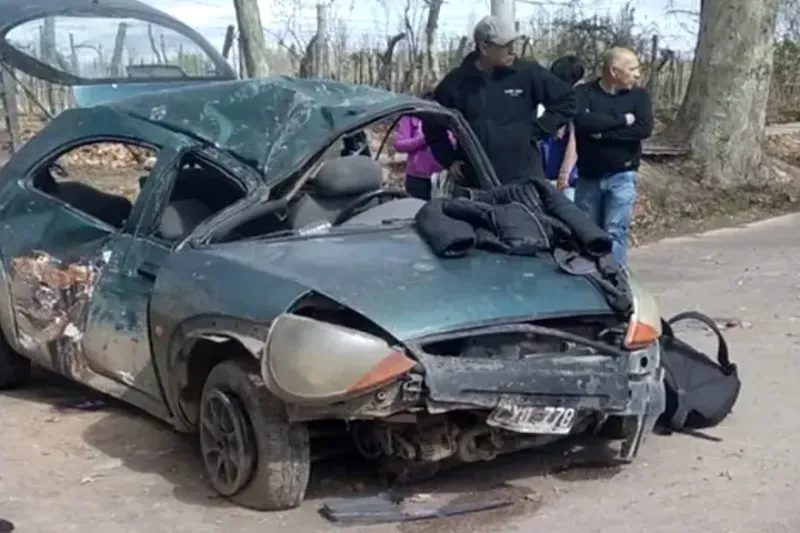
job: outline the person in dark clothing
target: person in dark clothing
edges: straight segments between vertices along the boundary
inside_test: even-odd
[[[572,87],[573,87],[584,78],[585,68],[580,59],[574,55],[565,55],[554,61],[550,67],[550,72],[557,77]]]
[[[578,98],[578,113],[574,120],[578,157],[578,179],[576,184],[575,201],[593,220],[610,234],[614,242],[614,255],[621,264],[627,264],[628,231],[636,198],[637,173],[639,166],[642,141],[651,135],[653,127],[652,103],[645,89],[636,87],[640,76],[640,65],[635,53],[625,48],[614,48],[605,53],[602,76],[596,81],[575,87]]]
[[[573,124],[571,123],[561,128],[556,135],[545,134],[542,145],[545,177],[553,182],[569,199],[574,199],[574,185],[577,178],[577,151]],[[551,65],[550,70],[555,76],[573,87],[583,79],[586,70],[578,57],[573,55],[567,55],[558,59]]]
[[[544,133],[555,134],[558,129],[569,122],[576,113],[576,98],[571,87],[553,75],[539,64],[518,60],[513,53],[514,43],[522,37],[508,24],[498,17],[486,16],[476,26],[474,32],[475,50],[467,56],[459,66],[446,75],[434,90],[434,99],[442,105],[460,111],[474,131],[493,166],[500,181],[505,184],[524,181],[544,174],[538,143]],[[458,179],[464,176],[466,158],[462,152],[452,146],[447,135],[446,125],[434,119],[424,121],[423,130],[435,159]],[[537,120],[536,112],[539,103],[547,109]]]
[[[343,138],[343,148],[340,154],[343,157],[351,155],[364,155],[370,157],[372,156],[366,133],[363,129]]]

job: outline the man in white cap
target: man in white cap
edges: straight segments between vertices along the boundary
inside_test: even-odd
[[[521,183],[536,177],[543,178],[543,167],[537,142],[544,133],[554,134],[572,119],[577,110],[576,97],[571,87],[537,63],[518,60],[513,49],[522,36],[510,24],[496,16],[486,16],[474,28],[475,48],[459,66],[446,75],[434,90],[434,99],[444,106],[460,111],[475,132],[502,183]],[[458,178],[470,173],[463,152],[452,146],[447,136],[446,125],[434,120],[427,120],[424,125],[424,133],[435,159]],[[537,107],[541,104],[546,109],[537,119]]]

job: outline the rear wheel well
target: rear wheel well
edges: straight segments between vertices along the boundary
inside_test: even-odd
[[[201,397],[204,385],[212,369],[223,361],[233,359],[253,359],[253,355],[238,340],[230,339],[220,342],[202,338],[198,338],[193,341],[186,357],[186,378],[179,397],[181,412],[192,425],[196,426],[198,422]]]

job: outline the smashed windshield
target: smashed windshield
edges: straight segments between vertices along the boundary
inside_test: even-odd
[[[115,102],[111,107],[177,129],[192,131],[197,136],[248,161],[270,180],[278,177],[314,153],[330,137],[353,127],[370,116],[416,105],[420,102],[413,97],[389,92],[363,85],[354,85],[330,81],[276,77],[205,84],[201,86],[153,93]]]

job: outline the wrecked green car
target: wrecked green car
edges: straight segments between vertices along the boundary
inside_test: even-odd
[[[650,296],[634,286],[634,314],[620,318],[592,282],[560,271],[550,257],[516,257],[477,251],[459,259],[438,259],[414,230],[413,218],[423,203],[381,186],[380,164],[364,156],[337,157],[342,135],[409,112],[443,117],[466,148],[487,189],[496,179],[463,119],[435,104],[362,86],[281,78],[228,82],[148,94],[103,105],[64,112],[25,145],[0,172],[1,240],[0,322],[5,341],[0,357],[0,383],[6,387],[25,381],[30,360],[139,407],[187,432],[199,432],[207,473],[216,490],[240,504],[261,509],[283,509],[300,504],[308,482],[311,444],[338,420],[368,458],[390,457],[415,466],[456,458],[468,462],[491,459],[499,453],[537,446],[575,432],[610,430],[623,442],[622,457],[632,458],[658,413],[662,390],[657,337],[660,317]],[[64,151],[101,140],[121,140],[155,149],[158,157],[135,202],[92,190],[91,185],[55,179],[64,173],[51,165]],[[352,158],[359,161],[347,175],[331,171]]]
[[[107,97],[116,90],[131,95],[143,85],[87,83],[75,95],[109,101],[62,112],[0,169],[0,387],[23,385],[33,362],[145,410],[185,433],[197,434],[209,482],[222,495],[243,506],[265,510],[289,509],[303,502],[314,446],[335,432],[348,436],[366,459],[399,465],[397,476],[451,462],[474,462],[588,432],[620,442],[620,459],[632,460],[663,409],[664,390],[659,348],[660,316],[652,298],[631,279],[633,310],[620,315],[588,278],[563,272],[548,254],[527,257],[477,251],[460,258],[439,259],[419,236],[412,221],[424,203],[383,185],[379,158],[340,155],[343,138],[409,113],[446,122],[476,172],[475,189],[491,189],[499,183],[464,118],[431,102],[367,87],[315,80],[272,78],[242,81],[221,81],[115,99]],[[92,179],[72,175],[58,162],[66,153],[106,141],[154,152],[155,164],[124,194],[97,190]],[[52,69],[17,62],[34,75],[54,77]],[[117,0],[93,5],[95,9],[142,3]],[[224,63],[217,63],[216,80],[228,78]],[[168,83],[156,68],[148,79]],[[75,87],[87,78],[61,79]],[[209,48],[209,64],[220,58]]]

